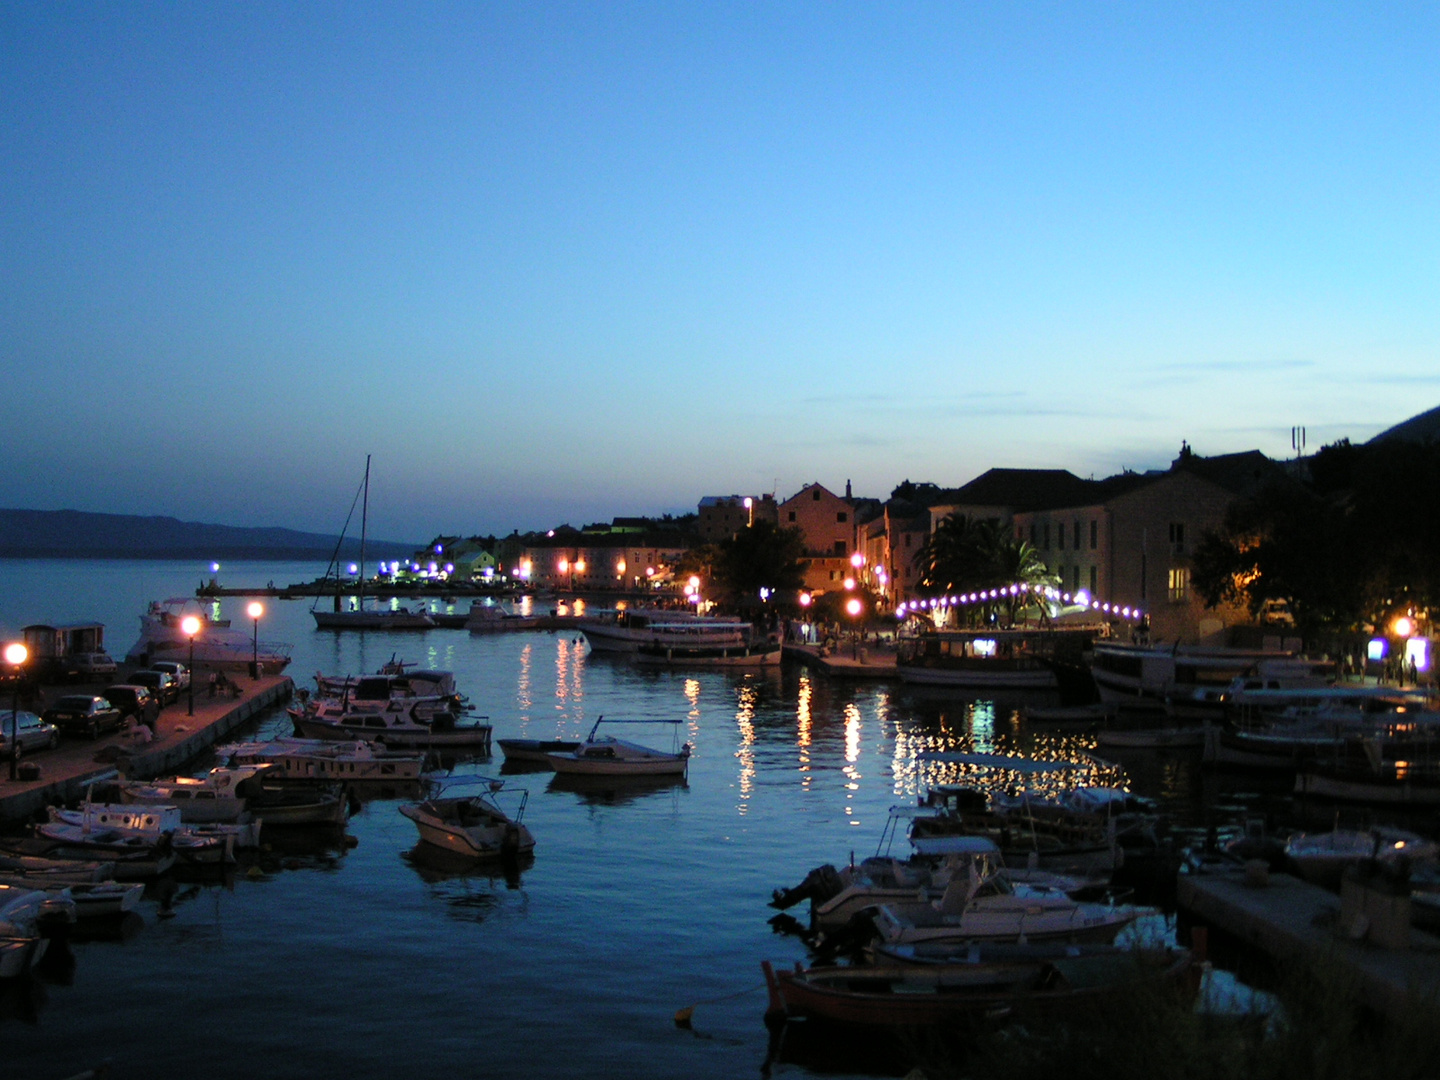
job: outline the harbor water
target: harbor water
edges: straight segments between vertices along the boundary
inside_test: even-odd
[[[267,600],[259,636],[292,645],[291,675],[302,688],[316,673],[372,672],[392,657],[450,671],[498,737],[580,738],[598,719],[680,721],[616,733],[668,749],[673,733],[694,747],[685,783],[566,785],[545,771],[506,777],[529,792],[525,820],[538,841],[533,861],[508,880],[502,872],[439,866],[415,855],[415,827],[396,811],[402,798],[371,798],[350,820],[346,834],[285,841],[227,880],[201,881],[147,894],[138,925],[120,939],[72,943],[73,961],[3,1002],[3,1077],[61,1077],[109,1062],[114,1077],[515,1076],[735,1077],[757,1074],[769,1048],[759,962],[804,960],[802,943],[771,930],[771,890],[797,883],[812,866],[873,854],[892,805],[913,802],[930,782],[968,778],[963,766],[917,759],[924,750],[969,750],[1080,763],[1065,782],[1129,783],[1184,814],[1199,798],[1196,762],[1152,757],[1127,770],[1090,762],[1087,736],[1026,728],[1015,700],[914,695],[895,685],[831,680],[796,666],[768,672],[650,670],[590,653],[578,633],[339,633],[315,631],[307,602]],[[150,600],[190,594],[209,569],[189,563],[5,561],[0,623],[7,637],[32,622],[103,621],[111,655],[122,657]],[[309,580],[322,569],[310,564],[227,565],[219,575],[227,586]],[[496,757],[454,766],[455,774],[498,774]],[[287,731],[288,719],[277,709],[258,721],[261,735]],[[224,600],[223,615],[248,628],[243,598]],[[691,1030],[675,1026],[675,1012],[695,1005]],[[775,1068],[808,1076],[804,1064]]]

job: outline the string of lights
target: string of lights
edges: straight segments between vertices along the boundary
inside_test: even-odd
[[[1058,605],[1080,607],[1121,619],[1138,622],[1145,617],[1144,611],[1137,607],[1103,602],[1089,595],[1086,590],[1080,590],[1073,594],[1048,586],[1033,589],[1028,583],[1016,583],[1007,587],[903,602],[896,607],[896,617],[901,620],[921,614],[952,607],[959,607],[1033,594]]]

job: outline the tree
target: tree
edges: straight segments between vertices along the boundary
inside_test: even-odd
[[[1031,606],[1038,608],[1042,619],[1048,614],[1045,604],[1037,598],[1039,589],[1059,583],[1030,543],[1014,539],[996,520],[974,520],[957,511],[939,522],[913,559],[922,572],[917,591],[923,596],[941,596],[1006,589],[1001,597],[968,609],[973,616],[985,617],[1004,615],[1012,625]],[[1008,592],[1010,585],[1025,584],[1030,588],[1013,594]]]
[[[797,528],[782,529],[767,521],[761,520],[716,545],[714,564],[714,583],[730,602],[740,607],[758,606],[761,602],[760,589],[767,589],[772,596],[791,593],[803,586],[802,559],[805,551],[804,532]]]

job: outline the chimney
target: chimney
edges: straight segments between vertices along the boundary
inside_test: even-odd
[[[845,499],[848,501],[852,499],[851,481],[847,478],[845,493]]]

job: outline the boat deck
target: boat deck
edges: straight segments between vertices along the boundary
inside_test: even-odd
[[[253,680],[243,675],[236,679],[241,695],[208,697],[208,688],[197,688],[194,716],[188,716],[186,695],[163,709],[157,721],[155,739],[141,748],[118,733],[92,741],[64,737],[56,749],[22,757],[21,763],[35,762],[41,769],[39,780],[9,780],[9,761],[0,761],[0,823],[18,823],[50,803],[81,798],[88,783],[115,776],[121,766],[127,778],[147,779],[176,771],[257,713],[289,698],[295,689],[289,676],[279,675]],[[0,722],[9,718],[0,713]]]

